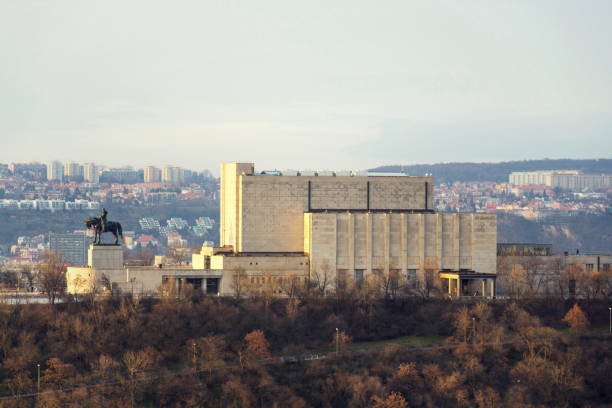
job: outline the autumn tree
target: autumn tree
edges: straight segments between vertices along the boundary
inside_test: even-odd
[[[372,400],[371,408],[407,408],[407,403],[403,395],[397,392],[392,392],[385,398],[380,397],[375,395]]]
[[[472,320],[470,312],[467,306],[463,306],[453,315],[453,324],[456,330],[456,336],[462,339],[463,342],[467,342],[469,338],[470,332],[472,329]]]
[[[224,359],[226,344],[224,338],[218,335],[211,335],[189,341],[188,346],[194,348],[190,351],[195,353],[195,357],[196,361],[200,367],[208,370],[211,376],[213,368],[222,367],[225,363]]]
[[[589,327],[590,323],[587,317],[578,304],[574,304],[574,305],[566,314],[563,319],[564,322],[568,324],[573,332],[578,332],[583,330]]]
[[[53,357],[46,361],[47,368],[44,371],[41,380],[45,385],[49,385],[55,388],[61,388],[69,384],[76,377],[77,371],[72,364],[66,363],[57,357]]]
[[[239,358],[241,366],[247,365],[261,359],[267,359],[271,357],[269,349],[269,344],[262,330],[253,330],[244,336],[245,346],[239,353]]]

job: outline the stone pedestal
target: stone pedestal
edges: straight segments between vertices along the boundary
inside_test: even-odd
[[[108,269],[123,268],[123,251],[121,246],[115,245],[92,245],[89,246],[88,253],[88,266],[93,268],[102,269]]]

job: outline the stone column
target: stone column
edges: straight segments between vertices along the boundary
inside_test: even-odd
[[[486,279],[483,278],[481,281],[481,296],[485,297],[486,295]]]
[[[489,279],[489,283],[490,291],[489,296],[494,297],[495,297],[495,279]]]
[[[456,280],[456,285],[457,283],[456,289],[456,293],[457,297],[460,297],[461,295],[461,280],[459,276]]]

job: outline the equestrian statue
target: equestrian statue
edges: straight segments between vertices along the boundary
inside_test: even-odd
[[[123,240],[122,229],[120,222],[108,221],[106,219],[108,212],[105,208],[103,208],[101,217],[91,217],[84,220],[87,229],[93,229],[95,233],[93,244],[96,245],[101,245],[101,237],[102,233],[109,232],[113,233],[115,237],[114,245],[119,245],[118,239],[120,236]]]

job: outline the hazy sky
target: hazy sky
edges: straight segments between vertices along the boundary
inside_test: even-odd
[[[516,1],[328,1],[165,1],[0,0],[0,162],[40,160],[93,161],[109,165],[177,165],[199,170],[208,168],[216,172],[221,161],[255,161],[258,168],[363,168],[382,164],[451,161],[490,161],[535,158],[587,158],[612,157],[612,1]]]

